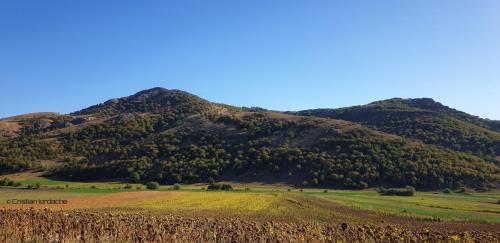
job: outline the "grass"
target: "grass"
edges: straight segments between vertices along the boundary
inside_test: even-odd
[[[145,188],[145,186],[141,184],[130,184],[132,188],[128,189],[123,188],[127,185],[127,183],[117,182],[80,182],[66,181],[53,179],[42,177],[38,177],[18,181],[22,186],[26,186],[31,185],[40,184],[42,188],[55,190],[63,192],[90,193],[108,193],[130,191],[136,190],[137,187]]]
[[[41,185],[50,186],[56,186],[60,185],[64,186],[64,185],[69,183],[66,181],[55,180],[46,178],[34,178],[32,179],[23,180],[19,181],[21,184],[22,185],[33,185],[37,183],[40,183]],[[75,183],[71,183],[69,184],[73,184]]]
[[[417,192],[415,196],[411,197],[385,196],[380,196],[376,191],[363,190],[365,191],[333,191],[327,194],[309,193],[317,196],[328,199],[343,205],[360,209],[405,216],[421,218],[439,218],[445,220],[458,220],[477,221],[500,222],[500,206],[494,204],[499,195],[494,193],[452,194],[425,192]]]

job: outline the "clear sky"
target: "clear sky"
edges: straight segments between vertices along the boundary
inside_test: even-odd
[[[334,1],[252,0],[104,1],[74,1],[0,0],[0,117],[39,111],[71,112],[116,97],[126,96],[141,90],[158,86],[188,91],[211,101],[241,106],[258,106],[270,109],[285,110],[350,106],[393,97],[431,97],[449,106],[489,119],[500,119],[500,0],[394,0],[390,1],[352,0]]]

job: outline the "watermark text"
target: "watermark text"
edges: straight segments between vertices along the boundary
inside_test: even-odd
[[[8,199],[7,202],[7,204],[27,204],[36,205],[34,204],[45,205],[64,204],[68,204],[68,200],[62,199]]]

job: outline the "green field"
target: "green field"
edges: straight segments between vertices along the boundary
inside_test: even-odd
[[[437,218],[451,220],[462,220],[479,221],[500,222],[500,205],[496,202],[500,197],[499,193],[475,193],[467,194],[457,193],[447,194],[439,192],[417,192],[415,196],[410,197],[388,196],[380,196],[376,191],[334,191],[320,196],[340,204],[364,210],[368,210],[411,217],[426,218]]]

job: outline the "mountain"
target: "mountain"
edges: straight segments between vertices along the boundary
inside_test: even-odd
[[[191,113],[196,112],[200,113],[208,109],[212,106],[211,103],[196,96],[180,90],[170,90],[158,87],[142,91],[130,96],[122,98],[109,100],[105,103],[93,106],[74,113],[71,115],[82,115],[105,116],[109,116],[124,113],[130,113],[134,112],[141,113],[151,113],[156,114],[164,112],[185,113]]]
[[[370,103],[367,105],[350,107],[338,109],[320,109],[300,111],[296,114],[302,115],[340,119],[358,123],[378,130],[412,139],[416,139],[428,144],[437,145],[443,147],[476,155],[490,161],[500,161],[500,133],[498,129],[500,122],[483,119],[456,110],[443,105],[429,98],[415,99],[404,99],[397,98]]]
[[[499,167],[489,154],[481,154],[419,139],[388,129],[382,129],[362,120],[348,118],[364,116],[360,115],[337,117],[341,110],[322,110],[304,111],[292,114],[265,110],[260,108],[242,108],[213,103],[183,91],[152,88],[127,97],[115,99],[66,115],[52,114],[46,116],[44,126],[32,126],[42,118],[38,116],[28,116],[24,119],[10,118],[0,120],[0,127],[12,132],[0,138],[0,174],[36,168],[44,169],[52,175],[75,180],[117,179],[141,182],[153,180],[165,183],[182,182],[204,182],[221,180],[281,182],[299,186],[313,186],[343,188],[362,188],[385,185],[390,186],[412,185],[424,189],[467,186],[477,188],[495,187],[498,183]],[[418,105],[409,105],[415,102],[392,100],[391,101],[370,104],[366,107],[377,107],[370,111],[368,117],[406,112],[422,119],[429,117],[426,112],[430,111],[452,119],[461,126],[467,124],[467,132],[461,131],[459,126],[451,135],[461,142],[462,135],[481,131],[487,146],[495,145],[497,131],[490,129],[489,121],[469,117],[464,113],[441,107],[436,104],[417,101]],[[52,167],[46,169],[41,165],[50,160]],[[436,127],[447,127],[437,122]],[[499,151],[493,146],[493,154]],[[411,122],[408,129],[413,129]]]

